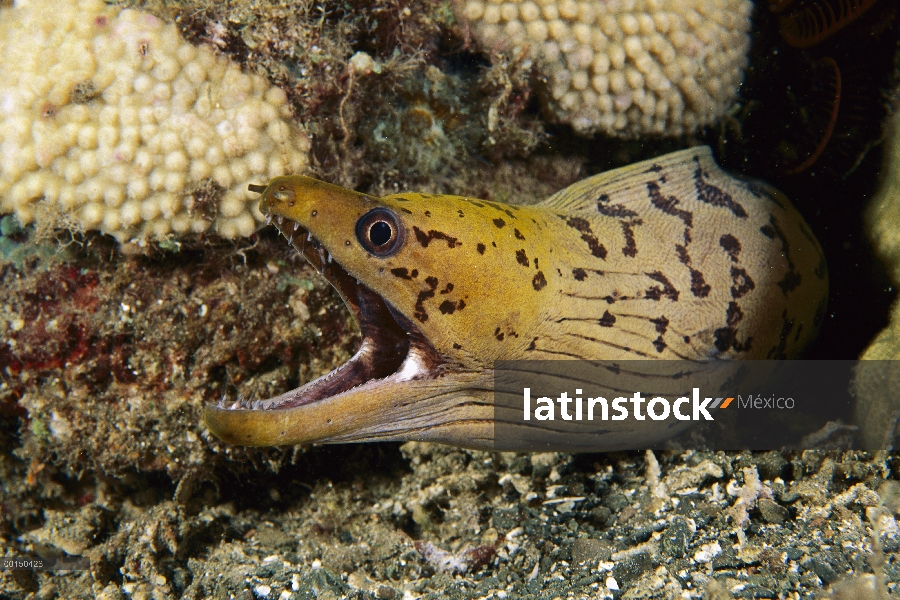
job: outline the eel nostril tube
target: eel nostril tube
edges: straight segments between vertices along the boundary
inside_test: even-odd
[[[268,186],[264,185],[249,184],[248,187],[249,191],[256,193],[264,193],[267,187]]]

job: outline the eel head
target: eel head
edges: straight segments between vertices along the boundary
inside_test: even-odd
[[[211,432],[228,443],[263,446],[356,441],[420,439],[484,448],[492,434],[491,375],[453,348],[417,308],[422,306],[416,290],[426,284],[411,275],[397,276],[396,257],[402,253],[409,234],[397,208],[407,199],[391,202],[302,176],[277,177],[266,186],[250,186],[251,191],[262,193],[261,212],[338,292],[359,324],[363,341],[354,356],[338,368],[285,394],[265,400],[227,402],[206,406],[204,418]]]

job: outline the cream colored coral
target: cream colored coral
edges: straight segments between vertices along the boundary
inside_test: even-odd
[[[516,54],[523,52],[538,63],[546,82],[547,107],[559,121],[569,123],[580,134],[600,133],[627,138],[649,134],[680,135],[710,124],[722,116],[732,102],[742,80],[747,58],[752,0],[457,0],[457,16],[469,23],[475,36],[485,50],[507,49]]]
[[[247,191],[248,183],[264,183],[275,175],[301,172],[307,167],[308,138],[290,125],[285,93],[258,76],[241,73],[239,67],[204,47],[196,47],[183,40],[175,26],[146,13],[107,6],[103,0],[19,0],[12,9],[0,9],[0,210],[13,211],[24,224],[47,214],[57,222],[68,221],[86,229],[98,229],[123,240],[214,229],[227,238],[251,234],[263,217],[256,207],[258,196]]]

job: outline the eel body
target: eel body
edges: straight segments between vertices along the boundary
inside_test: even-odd
[[[697,147],[594,176],[568,187],[536,206],[516,206],[462,197],[407,193],[378,198],[301,176],[277,177],[264,188],[261,209],[301,253],[334,285],[359,323],[363,339],[357,355],[336,370],[293,391],[271,399],[206,407],[205,420],[212,432],[228,442],[246,445],[277,445],[385,440],[427,440],[474,448],[493,447],[493,365],[496,360],[599,360],[674,359],[698,362],[726,359],[779,359],[796,357],[814,335],[824,315],[828,284],[825,258],[810,229],[784,196],[762,183],[731,177],[716,165],[708,147]],[[649,421],[625,421],[600,444],[611,451],[639,438],[650,444],[670,436]]]

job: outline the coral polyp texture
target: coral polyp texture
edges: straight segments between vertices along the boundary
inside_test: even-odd
[[[526,54],[536,62],[546,81],[545,105],[557,122],[569,123],[578,134],[601,133],[625,139],[650,134],[679,136],[709,125],[724,115],[733,101],[748,63],[750,16],[753,6],[751,0],[467,0],[458,0],[457,15],[469,24],[478,43],[488,52],[500,49]]]
[[[262,218],[256,207],[256,197],[247,190],[248,183],[262,183],[276,175],[304,172],[308,159],[309,139],[289,122],[290,113],[285,93],[259,76],[242,73],[239,67],[205,47],[196,47],[182,39],[176,27],[148,13],[110,7],[102,0],[21,0],[9,9],[0,9],[0,211],[13,212],[23,224],[40,219],[85,230],[97,229],[123,240],[214,230],[228,238],[250,235]]]

